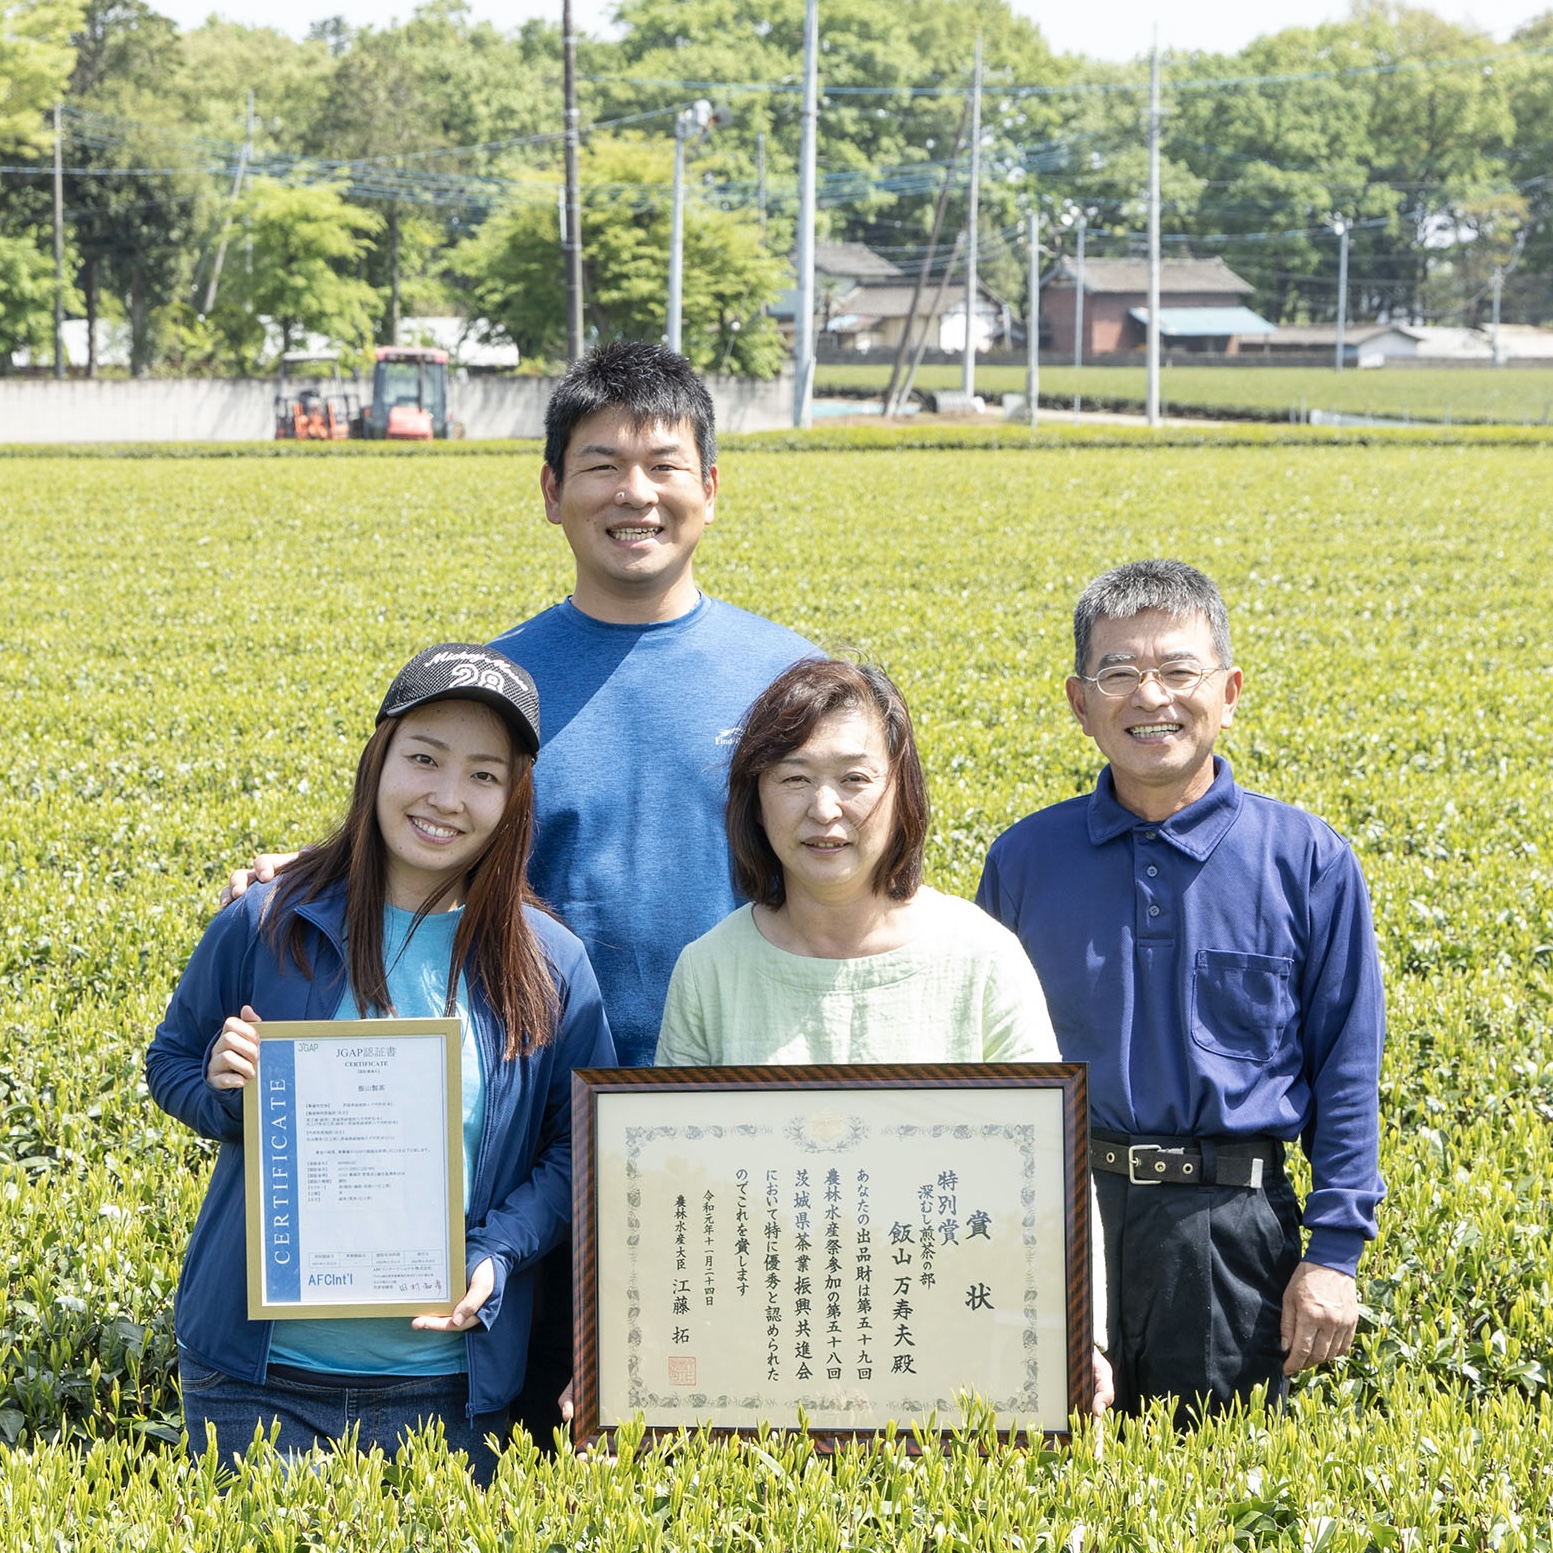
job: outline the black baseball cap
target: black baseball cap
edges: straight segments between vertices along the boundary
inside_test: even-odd
[[[400,717],[419,707],[444,700],[474,700],[490,706],[505,719],[517,750],[536,758],[540,745],[538,692],[531,675],[506,656],[487,647],[473,644],[445,643],[423,650],[401,669],[390,686],[377,715],[378,724],[391,717]]]

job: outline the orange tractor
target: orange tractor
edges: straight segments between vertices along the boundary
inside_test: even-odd
[[[376,352],[372,401],[363,414],[360,434],[370,439],[417,440],[445,439],[451,434],[447,406],[448,352],[439,348],[379,347]]]
[[[358,401],[344,386],[337,353],[294,351],[282,355],[275,402],[275,438],[285,440],[346,440],[362,419]],[[298,379],[294,392],[287,377]]]

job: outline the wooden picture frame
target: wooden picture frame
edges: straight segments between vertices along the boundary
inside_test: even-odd
[[[859,1438],[933,1414],[941,1431],[954,1429],[971,1392],[993,1407],[1000,1435],[1065,1437],[1070,1416],[1091,1409],[1093,1339],[1086,1071],[1081,1063],[578,1070],[573,1078],[574,1439],[592,1444],[638,1413],[651,1435],[703,1424],[734,1433],[797,1424],[800,1408],[818,1437]]]

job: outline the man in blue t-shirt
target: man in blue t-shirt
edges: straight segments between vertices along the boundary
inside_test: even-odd
[[[534,889],[584,942],[596,972],[621,1065],[651,1065],[670,974],[681,948],[720,922],[737,906],[723,825],[727,762],[747,708],[778,672],[817,649],[792,631],[701,594],[693,576],[694,549],[713,518],[718,479],[712,401],[686,358],[652,342],[622,341],[600,347],[571,367],[549,401],[541,485],[548,520],[562,529],[576,561],[572,596],[500,636],[493,644],[531,673],[539,689],[542,750],[535,767],[536,827],[530,874]]]

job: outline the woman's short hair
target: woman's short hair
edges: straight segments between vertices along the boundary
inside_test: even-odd
[[[929,807],[926,784],[906,704],[898,688],[881,669],[840,659],[812,658],[795,663],[768,686],[750,708],[730,764],[726,826],[737,887],[746,899],[773,909],[785,903],[785,876],[761,822],[759,776],[806,744],[823,718],[833,713],[864,709],[880,718],[890,763],[889,782],[893,797],[892,836],[873,878],[873,891],[897,900],[909,900],[921,886]]]

